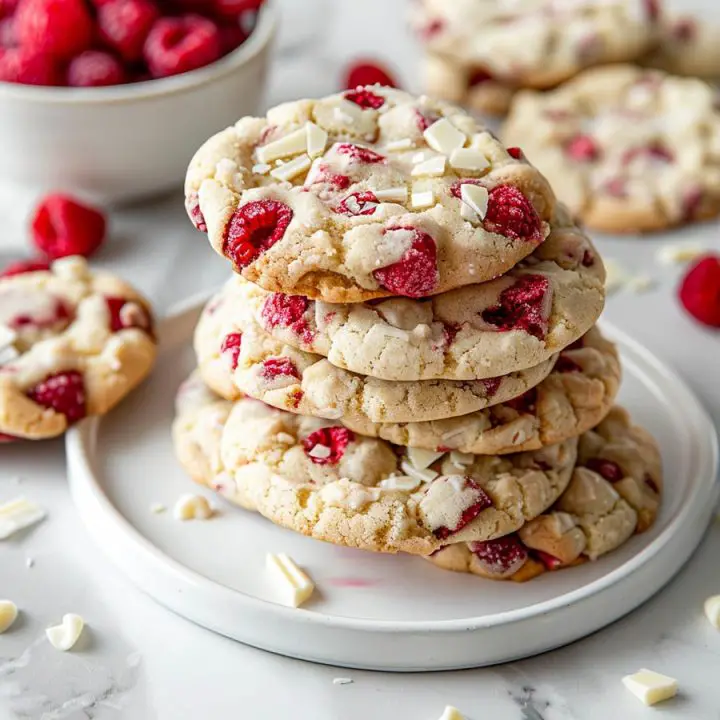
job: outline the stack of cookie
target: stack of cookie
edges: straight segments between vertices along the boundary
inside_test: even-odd
[[[175,435],[178,457],[194,479],[284,527],[328,542],[382,552],[408,552],[429,558],[439,566],[497,578],[524,579],[606,553],[651,524],[659,503],[661,472],[656,444],[613,404],[621,378],[617,352],[595,326],[604,304],[604,266],[594,246],[556,201],[546,181],[517,148],[505,148],[488,130],[455,106],[381,87],[367,87],[319,100],[294,102],[270,110],[266,118],[245,118],[208,141],[192,160],[185,187],[189,215],[219,253],[231,260],[235,274],[203,311],[194,339],[199,369],[179,392]]]

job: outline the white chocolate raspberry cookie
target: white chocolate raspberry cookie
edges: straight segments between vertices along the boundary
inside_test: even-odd
[[[156,345],[152,332],[152,317],[148,302],[123,281],[104,273],[91,271],[83,258],[71,257],[56,261],[49,271],[36,271],[0,278],[0,435],[5,439],[42,439],[60,435],[72,424],[87,416],[105,414],[145,378],[155,362]]]
[[[200,402],[201,395],[194,390],[192,402],[179,401],[180,416],[175,422],[175,440],[179,458],[197,480],[221,492],[227,499],[247,509],[256,510],[277,524],[327,542],[381,552],[405,552],[426,555],[449,543],[489,540],[516,530],[549,508],[567,487],[576,459],[576,439],[531,453],[520,453],[502,458],[484,456],[462,457],[402,449],[381,440],[366,438],[326,421],[285,412],[243,397],[235,402],[221,432],[219,464],[217,458],[217,429],[225,415],[225,406],[209,394]],[[209,455],[204,463],[188,462],[187,443]]]
[[[196,329],[195,348],[203,379],[214,390],[230,400],[238,395],[231,385],[243,393],[281,409],[300,414],[336,420],[342,418],[364,422],[407,422],[413,420],[432,420],[466,414],[516,397],[540,382],[549,374],[557,357],[553,356],[532,367],[498,377],[469,381],[433,380],[394,382],[356,374],[336,367],[323,357],[293,348],[267,334],[254,320],[252,308],[244,299],[245,281],[236,276],[228,282],[219,296],[211,300],[203,313]]]
[[[517,97],[503,131],[504,139],[513,144],[522,143],[522,149],[548,177],[561,200],[591,227],[615,232],[650,231],[714,216],[720,212],[720,111],[715,107],[715,90],[700,80],[676,77],[632,66],[612,66],[588,71],[556,90],[544,94],[525,92]]]
[[[597,558],[616,549],[636,533],[644,532],[654,521],[659,504],[662,484],[661,461],[656,443],[643,429],[631,426],[626,411],[616,407],[597,430],[605,440],[599,444],[591,433],[580,438],[580,446],[586,445],[587,455],[580,454],[570,484],[552,509],[524,525],[518,532],[491,541],[449,545],[428,559],[443,569],[471,573],[492,579],[529,580],[546,571],[564,568]],[[610,458],[618,455],[611,447],[620,447],[628,469],[619,470],[616,462]]]
[[[381,438],[400,445],[436,450],[481,454],[501,454],[538,449],[580,435],[600,423],[610,410],[618,392],[621,375],[621,367],[615,346],[603,338],[598,329],[594,328],[575,343],[562,351],[550,374],[542,382],[519,397],[467,415],[429,422],[375,423],[344,419],[343,424],[361,434]]]
[[[333,302],[358,302],[386,296],[428,297],[464,285],[485,281],[506,272],[547,238],[555,198],[545,179],[532,166],[508,153],[495,137],[465,112],[453,106],[376,85],[317,100],[301,100],[271,109],[266,118],[246,118],[210,139],[191,161],[186,180],[186,205],[196,227],[206,230],[213,248],[232,262],[235,271],[266,289]],[[475,186],[461,193],[462,180],[471,180]]]
[[[605,271],[601,260],[589,240],[563,214],[554,221],[551,236],[531,255],[503,277],[485,283],[463,287],[423,301],[406,298],[390,298],[358,304],[333,304],[310,300],[302,296],[268,292],[248,282],[238,287],[244,303],[252,307],[255,320],[273,337],[293,347],[325,356],[335,366],[380,379],[405,381],[437,379],[468,380],[494,377],[537,365],[582,336],[595,322],[603,309]]]

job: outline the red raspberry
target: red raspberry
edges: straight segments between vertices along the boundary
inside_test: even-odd
[[[375,194],[371,191],[364,192],[356,192],[344,198],[336,209],[336,213],[352,216],[365,216],[374,214],[379,202]]]
[[[364,109],[378,109],[385,104],[385,98],[360,87],[356,89],[346,92],[344,98]]]
[[[587,135],[578,134],[572,138],[565,147],[565,152],[574,160],[580,162],[589,162],[597,160],[600,156],[600,150],[594,139]]]
[[[36,260],[18,261],[7,266],[0,274],[0,278],[13,276],[32,272],[43,271],[48,271],[50,268],[50,264],[46,260],[38,259]]]
[[[582,368],[575,361],[563,354],[561,354],[554,366],[553,371],[560,373],[569,373],[582,372]]]
[[[420,132],[424,132],[440,118],[435,112],[429,111],[422,112],[416,108],[415,115],[416,124]]]
[[[0,0],[0,18],[10,17],[15,11],[19,0]]]
[[[231,52],[244,43],[247,38],[247,34],[239,24],[232,22],[219,24],[219,30],[222,54],[225,55]]]
[[[273,293],[264,302],[261,312],[261,317],[265,322],[265,326],[270,329],[278,327],[288,328],[302,338],[304,342],[308,344],[312,342],[314,335],[305,318],[305,314],[310,305],[308,298],[301,296],[292,296],[281,293]]]
[[[581,262],[582,266],[587,267],[591,267],[595,262],[595,258],[594,254],[590,249],[586,249],[583,254]]]
[[[349,156],[352,161],[369,164],[377,164],[386,162],[386,158],[368,148],[348,143],[338,144],[336,150],[338,154]]]
[[[540,560],[547,570],[551,571],[556,570],[563,565],[562,561],[546,552],[539,550],[533,550],[533,554]]]
[[[451,529],[443,526],[435,529],[433,533],[439,540],[445,540],[451,535],[458,532],[462,529],[478,516],[484,510],[493,506],[493,502],[486,492],[470,478],[465,478],[465,488],[471,487],[474,491],[474,502],[462,512],[461,517],[456,527]]]
[[[711,327],[720,328],[720,255],[706,255],[698,260],[689,270],[685,276],[679,289],[679,299],[686,311],[699,322]]]
[[[547,299],[549,287],[549,280],[543,275],[526,274],[517,278],[514,284],[501,292],[496,306],[488,308],[482,312],[482,317],[485,322],[495,326],[501,331],[522,330],[543,341],[547,331]]]
[[[113,333],[126,329],[134,328],[146,331],[149,331],[151,327],[151,319],[146,309],[139,302],[127,300],[125,298],[109,296],[105,298],[110,316],[110,328]]]
[[[485,390],[485,394],[488,399],[493,397],[497,392],[502,382],[502,377],[495,377],[493,378],[482,379],[478,381],[483,385]]]
[[[31,390],[27,394],[30,399],[43,407],[52,409],[65,415],[68,423],[72,424],[84,418],[87,414],[85,389],[82,375],[76,371],[67,371],[48,376]]]
[[[0,444],[2,444],[14,442],[20,439],[14,436],[2,433],[0,433]]]
[[[226,335],[221,345],[221,354],[228,360],[230,367],[233,371],[237,368],[241,347],[242,338],[241,333],[231,333]]]
[[[491,575],[506,577],[510,576],[522,568],[528,558],[528,551],[516,535],[512,534],[497,539],[483,542],[473,542],[469,543],[470,550],[476,555],[484,569]]]
[[[197,193],[192,193],[186,197],[186,210],[191,221],[196,229],[202,232],[207,232],[207,226],[203,215],[199,205],[199,199]]]
[[[113,0],[105,3],[98,9],[97,18],[99,34],[104,43],[115,50],[126,62],[135,62],[142,59],[144,44],[153,25],[159,16],[159,12],[156,6],[148,0]]]
[[[360,60],[355,62],[346,69],[344,80],[344,87],[349,90],[353,90],[372,85],[379,85],[396,88],[398,84],[388,70],[380,64],[370,60]],[[371,105],[375,110],[384,104],[384,98],[380,98],[381,102],[377,106]],[[350,99],[346,94],[346,99]]]
[[[293,210],[288,206],[275,200],[261,200],[248,203],[238,208],[228,224],[225,233],[223,252],[238,268],[242,268],[254,261],[257,257],[283,238],[293,216]]]
[[[522,239],[538,244],[543,242],[542,223],[535,209],[523,193],[517,188],[511,185],[499,185],[489,190],[488,206],[483,225],[486,231],[499,234],[512,239]]]
[[[148,34],[144,47],[144,56],[152,76],[157,78],[175,75],[194,70],[212,63],[221,56],[221,41],[218,27],[214,22],[198,15],[187,15],[180,17],[168,17],[157,20]]]
[[[519,414],[535,414],[537,407],[537,390],[532,388],[521,395],[505,402],[504,405],[513,409]]]
[[[58,194],[46,196],[37,208],[32,221],[33,240],[37,248],[51,260],[73,255],[88,257],[99,247],[105,238],[106,222],[104,215],[97,209],[81,204],[69,196]]]
[[[507,149],[508,154],[515,159],[520,160],[524,160],[524,155],[522,150],[518,147],[511,147]]]
[[[462,326],[456,323],[443,323],[443,333],[444,343],[445,347],[449,347],[454,341]]]
[[[30,85],[51,86],[57,86],[62,84],[62,74],[54,58],[46,53],[33,50],[27,48],[19,47],[0,51],[0,81]]]
[[[49,54],[61,60],[68,60],[89,48],[93,38],[93,22],[84,0],[20,0],[15,18],[17,36],[23,48]]]
[[[342,459],[349,444],[354,441],[354,434],[349,429],[339,426],[318,429],[302,440],[305,453],[314,464],[323,465],[330,464],[335,465]],[[310,454],[314,449],[320,447],[325,448],[330,453],[325,457],[323,452],[315,452],[318,454]]]
[[[235,18],[244,13],[253,12],[258,12],[266,0],[213,0],[213,6],[215,13],[221,16],[229,18]]]
[[[628,150],[623,154],[622,159],[623,165],[627,165],[637,158],[643,157],[665,163],[672,163],[674,160],[674,155],[661,144],[656,142],[643,147],[633,148]]]
[[[585,464],[586,467],[599,475],[609,482],[613,483],[621,481],[625,476],[622,470],[618,464],[610,460],[599,458],[590,458]]]
[[[316,184],[327,184],[339,190],[347,189],[351,185],[351,180],[349,177],[332,172],[331,167],[325,164],[320,164],[309,173],[305,183],[306,187]]]
[[[279,376],[289,376],[300,380],[300,375],[295,364],[288,358],[271,358],[263,362],[263,368],[261,372],[261,377],[266,380],[270,381]]]
[[[410,231],[414,233],[414,238],[411,246],[402,258],[397,262],[386,267],[375,270],[373,274],[382,287],[394,294],[414,298],[419,298],[429,295],[436,287],[438,282],[437,253],[435,241],[430,235],[416,228],[392,228],[385,232]]]
[[[52,309],[43,308],[42,310],[35,308],[10,318],[7,322],[8,326],[16,330],[29,326],[37,328],[53,328],[59,332],[69,324],[72,318],[72,312],[65,303],[61,299],[50,296],[48,299],[52,305]],[[12,291],[11,291],[8,298],[12,303]]]
[[[90,87],[109,86],[123,84],[126,80],[124,68],[118,60],[106,52],[90,50],[81,54],[72,60],[68,68],[67,77],[67,85],[74,87]]]
[[[16,46],[17,42],[14,18],[8,17],[9,18],[0,19],[0,51],[4,48],[12,48]]]

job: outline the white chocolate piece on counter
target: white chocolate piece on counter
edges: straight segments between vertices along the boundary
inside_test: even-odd
[[[673,265],[680,264],[694,260],[709,252],[709,248],[696,244],[683,243],[663,246],[657,252],[656,256],[658,261],[664,265]]]
[[[351,678],[343,677],[337,677],[332,680],[334,685],[344,685],[353,683],[353,680]]]
[[[0,600],[0,635],[10,628],[17,618],[18,612],[17,606],[11,600]]]
[[[159,514],[164,513],[167,509],[165,505],[161,503],[153,503],[150,507],[151,512],[154,514]]]
[[[458,709],[452,706],[446,706],[442,716],[439,720],[465,720],[464,716],[462,715]]]
[[[0,540],[5,539],[17,532],[38,523],[46,517],[45,511],[37,505],[23,497],[20,497],[0,505]]]
[[[629,290],[635,293],[642,293],[652,289],[655,285],[655,284],[652,278],[646,275],[639,275],[629,279],[626,284]]]
[[[459,130],[447,119],[443,118],[432,124],[424,133],[425,140],[432,149],[445,155],[450,156],[454,150],[463,147],[467,139],[464,133]]]
[[[715,595],[706,599],[704,603],[704,611],[708,620],[716,629],[720,630],[720,595]]]
[[[83,631],[84,627],[84,621],[82,617],[76,614],[64,614],[61,625],[51,627],[46,629],[46,634],[49,641],[54,648],[63,651],[68,651],[75,645]]]
[[[635,674],[624,677],[622,681],[626,688],[637,697],[645,704],[650,706],[673,697],[677,694],[678,688],[677,681],[673,678],[661,674],[647,669],[642,669]]]
[[[184,521],[187,520],[205,520],[211,518],[213,514],[213,510],[205,497],[199,495],[187,494],[179,498],[174,507],[174,515],[176,519]]]
[[[293,607],[298,607],[310,598],[315,586],[308,576],[301,570],[287,554],[283,553],[274,554],[268,553],[266,559],[267,570],[275,578],[282,589],[286,603]]]

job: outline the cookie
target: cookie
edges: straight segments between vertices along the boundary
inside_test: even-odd
[[[627,413],[617,406],[596,431],[581,437],[578,462],[569,485],[552,510],[528,522],[518,532],[491,541],[449,545],[428,559],[439,567],[459,572],[467,572],[493,579],[528,580],[549,570],[555,570],[594,560],[616,549],[636,533],[644,532],[655,521],[662,488],[661,461],[657,444],[645,430],[631,425]],[[614,458],[620,458],[625,464],[622,470]]]
[[[459,108],[426,97],[418,98],[390,88],[375,85],[316,100],[295,101],[270,110],[266,118],[246,118],[210,139],[193,158],[186,177],[186,207],[196,227],[206,230],[213,248],[231,261],[236,272],[267,290],[334,302],[359,302],[386,296],[425,297],[499,276],[533,251],[547,236],[556,201],[544,177],[526,162],[511,155],[487,129]],[[471,180],[477,185],[461,193],[461,180]]]
[[[507,274],[495,280],[450,291],[424,301],[400,297],[357,304],[330,304],[294,295],[269,293],[250,283],[238,287],[243,303],[251,306],[256,320],[271,336],[295,348],[325,356],[335,366],[380,379],[405,381],[437,379],[470,380],[495,377],[539,364],[583,335],[595,322],[603,309],[605,272],[602,261],[586,236],[571,223],[566,213],[559,213],[550,236],[537,250]]]
[[[220,434],[219,465],[217,461],[217,426],[222,424],[226,405],[210,394],[199,404],[200,393],[185,386],[181,393],[193,395],[193,401],[179,400],[180,415],[175,424],[175,441],[178,455],[196,480],[219,491],[227,500],[259,512],[276,524],[327,542],[381,552],[407,552],[426,556],[449,543],[488,540],[514,531],[549,508],[567,487],[576,459],[577,439],[534,452],[511,455],[500,458],[483,456],[472,457],[403,449],[381,440],[362,437],[343,427],[319,419],[284,412],[245,397],[236,400]],[[187,458],[197,456],[187,451],[188,444],[209,454],[204,464]]]
[[[544,94],[525,92],[518,95],[503,130],[503,137],[509,143],[522,145],[524,152],[547,176],[561,200],[590,227],[613,232],[651,231],[715,216],[720,210],[720,111],[715,107],[715,90],[700,80],[676,77],[633,66],[612,66],[588,71],[556,90]]]
[[[535,366],[498,377],[469,381],[433,380],[394,382],[356,374],[336,367],[323,357],[293,348],[267,334],[254,320],[252,309],[244,300],[247,283],[237,276],[228,282],[219,296],[209,302],[196,328],[195,348],[201,373],[207,384],[229,400],[237,396],[232,384],[243,393],[281,409],[322,418],[366,422],[408,422],[414,420],[432,420],[463,415],[516,397],[543,380],[551,370],[556,358],[552,356]]]
[[[436,450],[450,450],[478,454],[500,454],[533,450],[577,436],[598,425],[611,409],[618,392],[621,376],[621,368],[617,351],[613,344],[604,339],[597,328],[593,328],[585,336],[562,352],[547,378],[518,398],[463,416],[428,422],[390,423],[373,423],[344,419],[342,424],[363,435],[381,438],[400,445]]]
[[[91,271],[83,258],[72,257],[55,261],[49,271],[36,271],[0,278],[0,434],[23,439],[42,439],[60,435],[72,424],[87,416],[104,414],[141,382],[152,368],[156,354],[156,343],[152,332],[153,322],[149,303],[126,283],[108,274]]]

